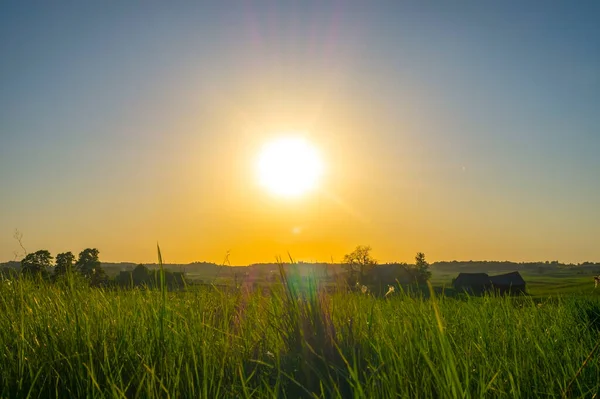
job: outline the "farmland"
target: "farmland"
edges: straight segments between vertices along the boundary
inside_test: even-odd
[[[600,300],[587,276],[525,276],[534,295],[525,297],[428,297],[395,292],[382,300],[366,294],[341,291],[329,294],[319,290],[318,281],[288,275],[281,281],[272,285],[269,293],[248,289],[220,291],[205,285],[184,291],[93,289],[75,280],[58,284],[20,280],[0,284],[0,397],[180,397],[225,398],[257,397],[590,397],[600,390],[600,366],[596,352],[600,326]],[[434,285],[445,277],[433,274]]]

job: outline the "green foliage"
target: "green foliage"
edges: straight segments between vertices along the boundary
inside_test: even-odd
[[[92,273],[89,277],[90,286],[95,287],[103,287],[108,285],[109,284],[109,280],[103,268],[99,267],[98,267],[94,269]]]
[[[70,252],[58,254],[56,260],[56,266],[54,270],[54,280],[58,280],[62,277],[68,276],[72,279],[71,271],[75,268],[88,281],[91,286],[104,286],[108,285],[109,280],[99,261],[99,250],[89,248],[84,250],[79,254],[79,258],[74,265],[74,255]],[[52,266],[52,257],[49,251],[45,250],[41,250],[34,253],[28,254],[21,262],[21,272],[24,276],[48,279],[50,275],[49,270]]]
[[[431,277],[431,273],[429,269],[430,267],[429,263],[425,259],[425,254],[421,252],[418,252],[415,257],[416,279],[419,283],[424,283],[428,281]]]
[[[95,248],[87,248],[80,252],[79,257],[75,265],[76,268],[84,277],[91,278],[94,273],[95,275],[96,269],[101,269],[101,263],[99,260],[99,250]]]
[[[539,302],[528,298],[466,298],[462,301],[443,297],[424,300],[395,293],[384,300],[348,292],[325,294],[313,281],[300,279],[292,273],[282,273],[282,280],[268,296],[258,291],[216,291],[209,286],[186,292],[166,292],[162,290],[115,290],[93,289],[83,280],[75,280],[71,289],[24,279],[0,284],[0,397],[108,397],[287,398],[406,397],[550,397],[591,397],[600,390],[600,365],[594,356],[583,366],[599,338],[600,297],[558,298]]]
[[[21,271],[23,275],[33,277],[38,277],[47,278],[49,275],[49,270],[52,265],[52,257],[49,251],[45,250],[40,250],[36,252],[28,254],[21,262]]]
[[[99,250],[95,248],[87,248],[80,252],[79,257],[75,265],[76,269],[80,272],[82,276],[89,280],[91,286],[96,286],[96,287],[108,285],[108,278],[105,272],[102,268],[99,258]]]
[[[65,253],[61,253],[56,256],[56,264],[54,270],[54,276],[58,278],[59,277],[63,276],[72,272],[74,263],[75,257],[72,252],[67,252]]]

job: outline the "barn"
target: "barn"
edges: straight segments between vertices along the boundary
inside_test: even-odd
[[[473,294],[481,294],[491,289],[492,285],[490,278],[486,273],[459,273],[459,275],[454,279],[453,284],[455,290],[460,292],[463,291]]]
[[[461,273],[454,279],[453,284],[455,290],[460,292],[464,291],[473,294],[482,294],[486,292],[495,292],[499,294],[518,294],[526,292],[526,283],[518,271],[508,273],[494,276],[489,276],[485,273]]]
[[[518,271],[513,272],[494,276],[489,276],[491,281],[494,289],[497,293],[504,294],[509,293],[514,294],[525,293],[526,289],[526,283]]]

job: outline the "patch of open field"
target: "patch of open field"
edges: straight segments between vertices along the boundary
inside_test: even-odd
[[[435,298],[424,299],[395,293],[384,299],[348,292],[325,294],[312,282],[291,279],[273,286],[271,293],[243,290],[224,292],[201,286],[187,292],[169,292],[157,290],[105,290],[76,285],[51,285],[23,280],[0,284],[0,397],[198,397],[202,398],[395,397],[590,397],[600,390],[600,364],[594,352],[600,336],[600,298],[564,296],[545,301],[524,297]]]
[[[520,272],[527,284],[527,294],[537,297],[573,295],[582,296],[600,296],[600,287],[595,289],[592,273],[581,274],[575,271],[563,271],[559,272],[547,273]],[[432,275],[431,281],[434,286],[451,290],[452,286],[452,279],[458,275],[458,272],[452,271],[445,271],[443,272],[435,271]],[[496,274],[493,270],[490,275]]]

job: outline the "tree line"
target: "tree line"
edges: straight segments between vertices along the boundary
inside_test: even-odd
[[[0,268],[0,275],[5,278],[17,278],[21,276],[25,278],[38,279],[51,282],[57,282],[74,277],[82,278],[92,286],[100,287],[117,286],[126,288],[141,287],[160,287],[161,275],[159,270],[149,270],[145,265],[140,264],[131,271],[122,271],[113,279],[109,278],[103,268],[99,258],[99,250],[95,248],[87,248],[80,252],[78,258],[71,252],[60,253],[54,258],[48,250],[41,250],[27,254],[20,262],[20,272],[12,268]],[[162,270],[162,280],[168,289],[182,288],[186,283],[184,273]]]
[[[21,267],[20,272],[22,276],[32,278],[39,278],[44,280],[55,281],[71,275],[79,275],[89,281],[91,285],[96,286],[107,285],[108,279],[99,259],[99,250],[95,248],[87,248],[80,252],[78,258],[71,252],[58,253],[53,264],[53,257],[48,250],[40,250],[26,255],[21,261]]]
[[[390,286],[394,286],[398,284],[424,284],[431,278],[430,264],[426,261],[424,252],[417,252],[415,259],[415,264],[411,265],[404,263],[395,263],[381,264],[371,255],[372,247],[359,244],[354,251],[344,256],[343,263],[344,268],[347,272],[346,277],[348,285],[360,287],[363,291],[367,289],[374,292],[385,290]]]
[[[134,270],[120,273],[114,280],[110,280],[101,265],[99,257],[99,250],[95,248],[87,248],[80,252],[78,258],[71,252],[58,253],[55,260],[48,250],[40,250],[26,255],[21,261],[20,275],[30,278],[38,278],[49,281],[58,281],[69,276],[81,276],[93,286],[105,286],[113,284],[124,286],[155,286],[159,280],[159,271],[149,269],[145,266],[140,264]],[[424,284],[431,278],[430,266],[422,252],[416,254],[414,266],[404,263],[381,264],[371,255],[371,246],[359,245],[351,253],[344,255],[343,266],[346,272],[345,277],[349,286],[367,288],[371,291],[375,291],[399,284]],[[164,271],[163,277],[166,284],[171,288],[185,285],[185,278],[183,273]],[[14,269],[3,268],[2,273],[6,278],[11,273],[14,278],[20,273]]]

